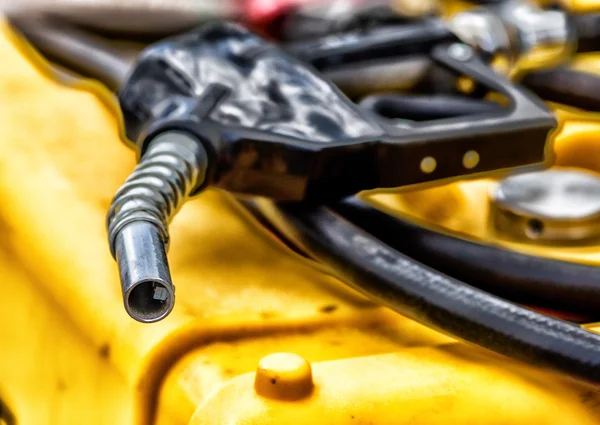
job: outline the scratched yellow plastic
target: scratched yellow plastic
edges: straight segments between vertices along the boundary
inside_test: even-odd
[[[13,412],[18,413],[19,423],[44,425],[65,424],[96,424],[125,423],[131,415],[132,405],[124,379],[107,359],[109,352],[104,348],[97,349],[89,343],[89,337],[78,329],[42,285],[39,276],[20,270],[16,263],[17,257],[6,246],[0,249],[1,290],[0,305],[0,396]],[[2,233],[11,232],[6,227],[2,227]]]
[[[331,276],[311,267],[264,234],[221,193],[210,190],[185,206],[172,225],[171,265],[177,288],[177,307],[165,321],[151,325],[136,324],[123,310],[116,268],[107,248],[103,218],[112,196],[134,165],[134,156],[119,139],[118,121],[104,94],[91,84],[71,88],[57,82],[36,55],[2,25],[0,37],[0,227],[3,237],[0,241],[0,396],[13,410],[20,424],[261,424],[278,423],[351,424],[440,424],[600,424],[600,395],[586,387],[455,341],[368,302]],[[452,229],[480,236],[487,182],[473,182],[399,196],[379,195],[380,200],[401,209],[411,203],[422,220],[431,219]],[[255,394],[251,381],[259,358],[276,351],[292,351],[305,357],[314,366],[315,392],[299,402],[269,401]],[[558,146],[576,145],[599,129],[596,124],[578,123]],[[580,253],[578,258],[588,259],[591,253]]]
[[[590,390],[575,394],[563,383],[543,377],[534,371],[458,344],[452,344],[439,347],[423,347],[407,349],[397,353],[319,363],[313,365],[314,392],[306,398],[293,402],[285,402],[257,395],[253,389],[253,373],[246,374],[231,381],[214,393],[194,415],[190,424],[254,424],[321,423],[331,425],[356,424],[424,424],[431,425],[454,424],[590,424],[597,423],[592,414],[593,404],[588,398],[596,398],[597,394]],[[300,423],[297,418],[306,418]]]

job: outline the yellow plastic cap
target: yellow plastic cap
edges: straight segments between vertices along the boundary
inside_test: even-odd
[[[311,393],[313,388],[312,369],[310,363],[302,357],[296,354],[290,353],[276,353],[263,357],[259,362],[256,373],[254,386],[256,393],[264,397],[282,400],[295,400],[303,398],[307,396]]]

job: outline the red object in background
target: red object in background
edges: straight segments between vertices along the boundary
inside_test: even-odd
[[[244,2],[245,14],[245,21],[255,27],[264,27],[293,8],[308,3],[318,3],[323,1],[315,0],[247,0]]]
[[[338,3],[343,7],[349,7],[358,6],[369,2],[371,0],[239,0],[243,2],[244,16],[244,21],[255,29],[263,29],[268,27],[279,18],[294,9],[312,5],[319,6],[329,6]]]

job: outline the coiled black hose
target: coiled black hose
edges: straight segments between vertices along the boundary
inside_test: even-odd
[[[600,111],[600,76],[563,67],[557,67],[555,68],[532,71],[526,74],[521,81],[524,86],[545,100],[575,107],[595,112]]]
[[[343,280],[361,292],[402,314],[425,325],[507,356],[595,384],[600,384],[600,336],[567,322],[545,316],[496,297],[436,271],[389,247],[369,233],[342,217],[330,207],[301,204],[278,204],[274,207],[277,217],[272,220],[291,238],[297,240],[317,259],[334,269]]]
[[[479,288],[512,301],[534,306],[581,314],[597,314],[600,309],[600,268],[577,263],[539,257],[456,237],[434,230],[419,226],[408,220],[382,211],[356,198],[349,198],[330,206],[336,213],[360,227],[391,247],[441,272]]]

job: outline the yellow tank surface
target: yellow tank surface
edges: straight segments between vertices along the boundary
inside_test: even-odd
[[[170,261],[177,292],[177,306],[168,318],[152,325],[135,322],[124,312],[116,266],[109,252],[104,222],[111,197],[134,166],[134,154],[119,139],[119,125],[108,95],[91,84],[67,87],[54,79],[46,66],[3,25],[0,36],[0,226],[3,237],[0,241],[0,397],[20,425],[123,424],[197,425],[202,424],[412,424],[498,425],[503,424],[600,424],[600,394],[594,389],[453,340],[369,302],[323,270],[317,270],[264,233],[221,192],[211,189],[186,206],[172,223]],[[449,229],[484,238],[481,220],[485,213],[485,181],[456,184],[403,195],[377,195],[377,199],[401,211],[411,199],[420,220],[433,220]],[[579,122],[566,126],[558,143],[560,161],[570,144],[582,143],[600,130],[600,124]],[[591,252],[567,251],[553,252],[537,249],[542,254],[595,262],[600,256]]]
[[[563,7],[571,12],[576,14],[581,13],[597,12],[600,11],[600,2],[597,0],[559,0],[558,3]],[[552,0],[539,0],[538,3],[545,5],[552,5]],[[558,2],[554,2],[555,5]]]

